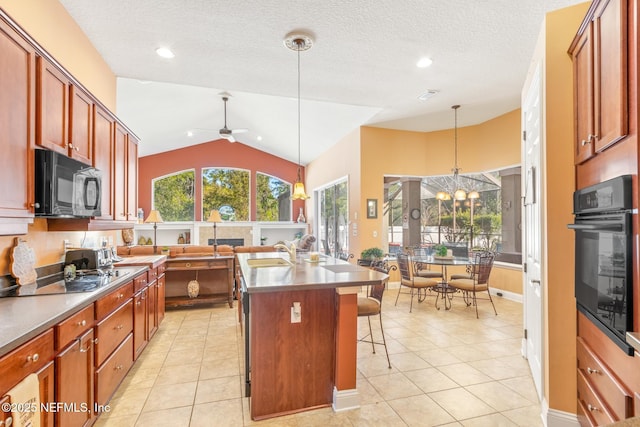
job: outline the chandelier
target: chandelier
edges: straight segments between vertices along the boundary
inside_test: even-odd
[[[458,178],[461,168],[458,167],[458,149],[457,144],[458,140],[457,117],[457,111],[460,107],[460,105],[454,105],[451,107],[454,111],[454,167],[452,168],[453,178],[453,190],[451,194],[445,191],[441,191],[436,194],[436,198],[441,201],[453,199],[458,201],[465,200],[467,197],[465,190],[460,187]],[[469,193],[477,198],[478,197],[477,192]]]
[[[297,91],[298,96],[297,100],[298,104],[298,161],[297,176],[292,197],[293,200],[305,200],[311,197],[306,192],[301,177],[301,158],[300,154],[301,148],[301,140],[300,125],[301,121],[300,106],[301,102],[300,91],[300,52],[308,50],[312,47],[313,41],[310,36],[299,34],[291,34],[285,38],[284,43],[286,47],[297,52],[297,74],[298,78]]]

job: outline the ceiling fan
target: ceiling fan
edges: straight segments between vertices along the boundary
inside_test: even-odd
[[[229,129],[227,126],[227,104],[228,100],[231,95],[226,92],[219,94],[222,95],[222,99],[224,103],[224,126],[219,131],[219,137],[225,139],[232,143],[236,141],[234,134],[243,133],[249,131],[246,129]]]

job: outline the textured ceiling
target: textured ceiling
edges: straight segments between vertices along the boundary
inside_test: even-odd
[[[461,104],[458,114],[459,127],[479,123],[519,107],[520,93],[545,12],[581,2],[573,0],[297,0],[230,1],[226,0],[60,0],[118,77],[117,114],[142,140],[139,151],[142,156],[216,139],[224,120],[223,105],[219,93],[226,90],[233,95],[227,107],[227,127],[250,129],[236,137],[240,142],[297,162],[297,54],[283,46],[283,37],[296,29],[312,34],[315,41],[312,49],[301,54],[301,160],[305,165],[360,125],[420,131],[453,128],[452,104]],[[157,57],[155,49],[162,46],[171,47],[176,57],[170,60]],[[414,64],[424,55],[433,59],[433,66],[420,70]],[[438,95],[423,103],[416,98],[428,89],[438,90]]]

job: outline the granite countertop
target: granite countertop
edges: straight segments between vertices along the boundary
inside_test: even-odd
[[[114,265],[115,267],[126,266],[142,266],[146,265],[150,267],[150,268],[154,268],[166,261],[167,257],[166,255],[142,255],[138,256],[129,256],[121,257],[122,261],[115,262]]]
[[[291,291],[372,285],[378,284],[387,279],[388,275],[331,257],[320,255],[320,261],[316,263],[310,262],[308,253],[297,254],[295,265],[271,267],[249,267],[248,259],[281,258],[289,260],[289,254],[285,252],[261,252],[259,253],[236,253],[242,271],[244,291],[248,293]]]
[[[0,357],[40,334],[56,324],[89,305],[112,290],[120,286],[139,274],[148,270],[148,266],[129,267],[130,273],[115,280],[109,284],[94,291],[87,292],[0,298]]]

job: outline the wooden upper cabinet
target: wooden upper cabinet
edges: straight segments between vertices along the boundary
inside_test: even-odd
[[[101,220],[114,220],[113,180],[114,160],[114,137],[116,122],[112,115],[108,111],[98,106],[94,106],[93,133],[94,167],[100,170],[102,174],[102,200],[101,209],[102,213]]]
[[[609,0],[601,2],[595,12],[594,23],[594,65],[595,129],[595,151],[598,152],[625,137],[628,132],[628,86],[627,63],[627,0]]]
[[[28,227],[28,223],[33,221],[33,160],[34,156],[33,149],[35,130],[35,49],[4,21],[0,18],[0,95],[0,148],[2,152],[0,159],[0,216],[0,234],[26,234]]]
[[[37,56],[37,123],[36,144],[45,148],[67,155],[69,150],[68,144],[69,104],[69,95],[70,81],[64,73],[44,58]]]
[[[628,132],[628,86],[627,63],[627,0],[604,0],[594,2],[569,50],[573,60],[574,76],[575,146],[575,164],[582,163],[626,136]]]
[[[572,52],[574,75],[574,107],[575,121],[574,121],[576,141],[575,148],[575,163],[578,164],[583,162],[593,156],[594,152],[593,145],[589,142],[595,132],[594,127],[594,111],[593,94],[594,90],[593,73],[593,25],[591,22],[575,44],[575,48]]]
[[[138,177],[138,142],[136,138],[129,133],[127,140],[127,221],[133,221],[137,220],[137,199]]]
[[[126,174],[127,160],[127,131],[121,126],[116,124],[115,130],[114,151],[114,162],[113,177],[114,187],[113,191],[114,197],[114,210],[115,220],[123,221],[127,221],[127,178]]]
[[[68,146],[69,150],[69,156],[89,165],[93,165],[94,148],[93,139],[93,108],[94,102],[91,96],[78,87],[70,85],[70,111],[69,142]]]

